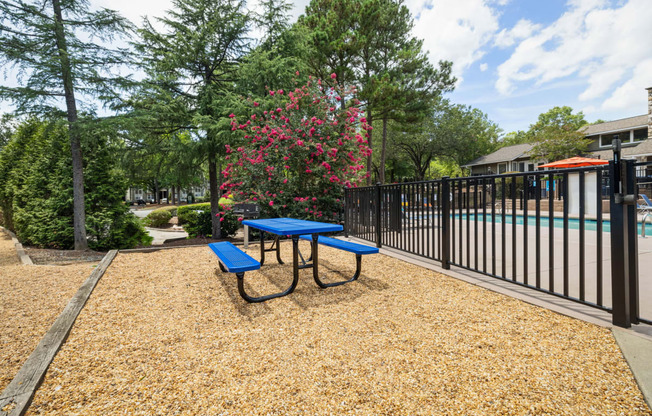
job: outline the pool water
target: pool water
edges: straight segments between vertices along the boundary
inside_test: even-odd
[[[585,219],[585,230],[590,231],[597,231],[597,220]],[[580,229],[580,219],[568,218],[568,229]],[[553,222],[555,228],[564,228],[564,223],[563,218],[554,217]],[[545,216],[540,216],[540,223],[541,227],[549,227],[549,217]],[[602,228],[603,232],[610,232],[610,221],[602,220]],[[527,224],[531,226],[536,226],[536,216],[527,216]],[[516,215],[516,225],[524,225],[524,215]],[[512,214],[505,214],[505,224],[512,224]],[[495,223],[502,223],[502,215],[495,215]],[[486,214],[486,221],[490,224],[492,221],[492,214]],[[652,224],[647,224],[646,233],[652,233]],[[484,214],[478,214],[477,217],[479,222],[483,222]],[[642,234],[642,225],[639,221],[638,226],[638,234]],[[475,214],[469,214],[469,221],[475,221]],[[462,214],[462,220],[466,220],[467,214]],[[460,217],[459,213],[454,215],[456,219]]]

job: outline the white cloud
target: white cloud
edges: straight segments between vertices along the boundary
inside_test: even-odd
[[[479,68],[481,72],[483,72],[487,70],[488,68],[488,64],[486,63],[482,63]]]
[[[636,66],[630,79],[618,87],[602,104],[602,109],[607,110],[615,110],[625,108],[635,108],[646,109],[647,96],[641,88],[652,86],[652,57],[639,63]]]
[[[545,28],[534,30],[531,36],[520,41],[510,58],[498,67],[498,79],[495,85],[500,93],[509,94],[515,90],[520,82],[527,81],[540,85],[572,75],[582,79],[588,85],[578,98],[583,101],[601,99],[611,92],[611,96],[599,107],[614,109],[627,107],[645,97],[643,89],[652,85],[652,71],[650,61],[652,54],[652,24],[652,10],[649,6],[649,0],[630,0],[620,7],[610,8],[605,0],[570,0],[568,4],[569,9],[556,21]],[[596,106],[588,105],[592,110]]]
[[[435,64],[440,60],[450,60],[454,63],[453,68],[454,73],[459,79],[465,69],[485,55],[483,49],[492,39],[499,27],[498,18],[498,12],[492,8],[487,0],[408,0],[406,3],[415,18],[414,36],[424,40],[424,49],[429,51],[430,60]]]
[[[529,37],[536,31],[540,30],[541,26],[526,19],[520,19],[512,29],[503,29],[495,36],[494,45],[500,48],[504,48],[512,46],[518,41]]]

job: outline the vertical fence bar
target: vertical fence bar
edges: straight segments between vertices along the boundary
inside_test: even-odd
[[[436,184],[435,192],[436,202],[433,207],[434,209],[436,206],[436,215],[433,221],[433,228],[432,232],[433,236],[433,243],[434,245],[436,240],[436,249],[434,252],[437,257],[441,260],[441,229],[442,225],[441,220],[442,210],[441,206],[442,200],[441,201],[442,191],[441,193],[442,185],[442,181]],[[435,215],[435,211],[433,211],[433,215]],[[435,220],[437,225],[435,228]]]
[[[554,247],[555,249],[554,240],[555,217],[554,210],[554,201],[555,185],[554,176],[552,173],[548,175],[548,199],[549,215],[548,213],[549,221],[549,245],[548,249],[549,253],[549,279],[548,290],[554,292],[555,285],[554,274]]]
[[[450,255],[453,263],[457,262],[456,261],[456,232],[455,223],[456,219],[455,210],[455,205],[457,201],[456,190],[456,183],[454,180],[450,180],[446,179],[449,181],[450,190],[452,198],[450,202],[450,212],[452,212],[450,223],[450,233],[451,237],[450,248]],[[443,190],[443,181],[442,183],[442,197],[445,198],[446,196]],[[443,199],[442,201],[442,211],[443,209]],[[443,243],[443,234],[442,236],[442,245]]]
[[[381,212],[381,202],[382,202],[380,182],[377,182],[375,189],[376,198],[375,221],[375,231],[376,247],[382,247],[382,235]]]
[[[458,194],[459,198],[458,202],[459,208],[459,216],[458,220],[459,226],[458,246],[459,254],[459,264],[463,265],[464,260],[463,259],[463,221],[463,201],[464,203],[462,188],[462,182],[461,178],[458,182]]]
[[[429,238],[430,216],[430,205],[429,194],[430,184],[425,182],[422,186],[423,193],[422,195],[423,213],[422,224],[423,228],[421,232],[422,240],[422,256],[428,256],[429,252]]]
[[[491,208],[492,226],[491,224],[492,230],[491,234],[492,236],[492,243],[491,241],[492,247],[492,275],[496,276],[496,226],[495,228],[496,220],[495,212],[496,198],[496,183],[495,178],[491,178],[491,202],[492,206]]]
[[[501,251],[502,259],[501,257],[502,269],[502,277],[506,279],[507,278],[506,265],[506,201],[506,182],[504,177],[501,177],[501,229],[502,233],[501,244]]]
[[[522,209],[523,209],[523,270],[524,276],[523,278],[526,285],[529,283],[528,268],[528,230],[529,226],[528,209],[529,180],[528,175],[522,176],[523,182]]]
[[[602,169],[599,168],[596,173],[596,181],[597,185],[596,194],[597,195],[596,226],[596,293],[597,298],[596,302],[598,305],[603,306],[603,264],[602,266],[603,254],[602,246],[603,242],[602,205]]]
[[[466,195],[465,199],[466,207],[466,267],[470,268],[471,259],[470,232],[470,189],[470,181],[467,177],[466,184]]]
[[[481,195],[482,205],[482,214],[483,220],[482,225],[483,229],[482,236],[483,234],[482,240],[482,244],[483,268],[482,270],[485,274],[487,270],[487,221],[486,202],[487,204],[486,197],[486,182],[484,178],[482,180],[482,191]]]
[[[568,174],[564,173],[562,177],[563,185],[563,293],[565,297],[569,295],[569,235],[569,202],[568,193],[569,189],[568,182]]]
[[[517,176],[512,176],[511,186],[512,208],[511,212],[512,216],[512,280],[515,281],[517,280],[517,256],[516,252],[517,248],[517,236],[516,227],[517,229],[516,205],[517,199],[516,186]]]
[[[479,222],[478,215],[478,180],[474,180],[474,192],[473,196],[474,210],[474,269],[479,271],[479,266],[478,262],[479,258],[478,241],[478,220]]]
[[[584,171],[580,171],[579,174],[579,227],[579,299],[583,301],[585,300],[585,191],[585,175]]]
[[[449,177],[443,177],[441,182],[442,194],[440,199],[442,208],[441,213],[441,245],[440,243],[441,251],[441,260],[443,269],[450,269],[450,245],[451,239],[449,235],[450,231],[450,202],[449,197],[450,193],[449,184]]]
[[[537,288],[541,288],[541,214],[541,176],[537,173],[534,178],[535,182],[535,254],[535,285]]]

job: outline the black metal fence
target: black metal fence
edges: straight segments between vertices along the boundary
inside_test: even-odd
[[[614,197],[616,189],[610,183],[617,183],[620,187],[620,165],[611,161],[610,167],[593,167],[466,177],[355,188],[346,191],[345,207],[346,229],[348,234],[374,243],[442,262],[444,268],[455,266],[609,311],[618,303],[615,322],[624,326],[640,320],[647,322],[638,311],[638,282],[630,282],[633,269],[617,271],[612,279],[614,251],[614,238],[629,239],[629,250],[636,241],[636,234],[622,235],[621,229],[612,235],[613,226],[625,228],[621,213],[629,209],[631,222],[631,208],[626,208]],[[622,300],[620,287],[629,282],[627,293],[635,298]],[[625,322],[621,322],[620,302],[627,304]],[[623,262],[631,261],[627,253],[622,252]]]

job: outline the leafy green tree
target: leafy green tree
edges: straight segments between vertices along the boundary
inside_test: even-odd
[[[533,158],[538,161],[546,161],[550,162],[575,156],[580,155],[587,150],[590,140],[585,138],[580,128],[587,124],[582,111],[574,115],[572,108],[567,106],[555,107],[544,113],[540,114],[536,123],[530,126],[529,133],[532,137],[533,148],[530,153]]]
[[[533,139],[532,135],[528,132],[523,131],[519,130],[505,134],[501,141],[501,145],[504,147],[507,146],[511,146],[521,144],[530,143]]]
[[[395,124],[392,133],[392,141],[397,149],[405,154],[412,163],[415,179],[420,180],[425,178],[428,170],[435,159],[441,163],[452,162],[455,166],[460,166],[482,155],[490,153],[499,147],[498,141],[500,130],[497,125],[489,120],[486,115],[479,110],[468,106],[451,104],[448,100],[440,100],[437,105],[431,117],[423,123],[417,126],[409,124]]]
[[[114,11],[105,8],[91,13],[88,0],[0,0],[0,63],[14,66],[18,74],[18,86],[0,86],[0,97],[10,100],[15,104],[18,113],[44,114],[60,112],[59,106],[62,99],[65,105],[72,162],[74,214],[74,244],[76,249],[84,249],[89,245],[86,239],[82,142],[84,128],[79,124],[78,107],[79,96],[98,98],[103,101],[108,101],[116,97],[115,88],[126,83],[126,79],[109,73],[110,68],[125,62],[126,51],[108,48],[102,44],[126,33],[130,28],[129,23]]]
[[[213,219],[213,235],[218,239],[220,235],[218,199],[219,195],[218,159],[224,155],[224,144],[228,143],[232,135],[228,116],[235,98],[232,94],[239,64],[248,49],[247,35],[251,19],[244,7],[244,2],[237,0],[173,0],[174,9],[168,12],[166,17],[157,20],[166,28],[159,33],[148,20],[144,20],[144,27],[140,30],[141,40],[136,46],[143,55],[143,61],[149,75],[147,83],[148,90],[142,94],[149,113],[168,120],[169,131],[182,130],[191,131],[207,158],[209,173],[209,181]]]
[[[61,120],[43,121],[31,119],[19,125],[16,134],[0,154],[0,199],[7,226],[14,230],[23,243],[44,247],[66,249],[74,247],[72,179],[67,125]],[[98,250],[117,248],[131,248],[140,244],[148,244],[151,240],[136,217],[128,211],[122,200],[126,189],[126,184],[115,168],[115,160],[110,138],[106,131],[96,129],[85,132],[94,139],[84,141],[84,167],[88,192],[85,197],[89,247]]]

